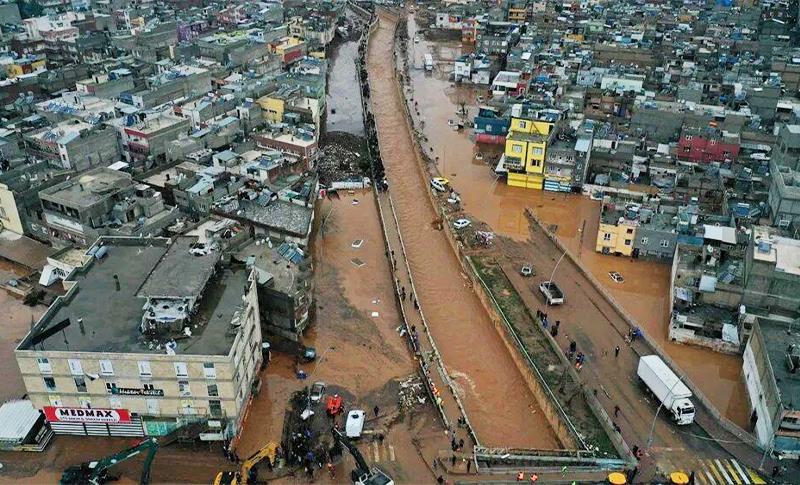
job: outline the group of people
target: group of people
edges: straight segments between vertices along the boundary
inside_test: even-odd
[[[553,338],[557,337],[560,327],[560,320],[556,320],[552,326],[550,326],[550,322],[547,313],[537,309],[537,317],[546,331],[549,328],[550,333]]]

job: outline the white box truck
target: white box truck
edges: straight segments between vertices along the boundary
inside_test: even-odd
[[[694,407],[690,399],[693,395],[689,389],[680,379],[664,362],[658,355],[647,355],[640,358],[637,373],[639,377],[650,390],[670,413],[673,420],[679,425],[687,425],[693,423],[695,412]]]
[[[433,58],[431,54],[427,52],[424,56],[425,66],[425,70],[428,71],[433,71],[434,65]]]

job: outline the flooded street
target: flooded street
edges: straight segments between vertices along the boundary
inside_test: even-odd
[[[364,135],[364,129],[359,92],[357,88],[358,82],[356,67],[356,61],[358,53],[358,40],[348,40],[340,43],[333,48],[329,61],[328,80],[328,91],[326,99],[326,108],[327,112],[326,131],[342,131],[357,135]]]
[[[379,28],[372,38],[368,62],[372,92],[372,103],[379,135],[383,159],[390,185],[390,194],[393,198],[418,291],[418,298],[424,310],[448,371],[463,393],[467,412],[481,442],[488,446],[556,448],[558,443],[505,346],[475,294],[467,285],[455,255],[444,235],[432,227],[431,222],[436,218],[426,194],[427,184],[420,178],[412,142],[403,114],[402,101],[397,89],[392,62],[393,23],[382,16]]]
[[[14,357],[14,350],[20,341],[30,330],[31,322],[35,322],[47,309],[43,306],[30,307],[23,304],[22,300],[13,297],[4,291],[0,290],[0,307],[3,311],[2,330],[0,334],[0,361],[10,364],[12,372],[4,372],[0,378],[0,402],[10,399],[21,397],[26,391]],[[0,274],[4,280],[20,276],[24,273],[10,263],[0,261]]]
[[[273,353],[271,362],[262,375],[263,382],[261,394],[253,401],[239,445],[240,455],[252,453],[269,441],[280,441],[286,405],[292,393],[316,381],[347,390],[346,409],[356,408],[371,409],[376,404],[388,409],[396,404],[397,396],[383,390],[388,383],[414,372],[414,363],[402,340],[395,330],[399,321],[374,198],[370,191],[358,191],[352,196],[343,194],[341,199],[322,200],[318,212],[318,230],[314,248],[316,320],[306,333],[304,343],[317,348],[318,360],[302,366],[309,376],[305,381],[295,378],[293,358],[281,353]],[[353,248],[352,243],[358,239],[363,241],[359,248]]]
[[[749,412],[741,371],[742,359],[738,356],[725,355],[701,348],[675,344],[667,341],[667,329],[669,317],[670,265],[661,263],[632,260],[598,254],[594,250],[601,203],[580,195],[554,193],[507,186],[504,181],[498,180],[487,161],[502,150],[499,146],[477,146],[472,142],[470,130],[454,131],[448,124],[448,120],[457,118],[457,110],[463,103],[469,111],[468,121],[477,113],[476,96],[485,94],[482,88],[455,85],[448,80],[452,61],[462,53],[458,43],[430,43],[420,36],[420,43],[409,42],[409,73],[413,88],[406,94],[415,100],[428,142],[424,148],[432,158],[437,159],[440,172],[449,179],[462,198],[462,206],[472,216],[487,223],[499,234],[518,240],[526,240],[529,234],[528,222],[524,214],[525,208],[531,208],[545,225],[550,226],[564,243],[620,303],[684,370],[718,408],[730,419],[741,426],[748,425]],[[423,66],[425,53],[432,53],[437,64],[433,74],[424,72]],[[608,276],[608,271],[617,271],[625,277],[625,284],[616,284]],[[409,40],[417,36],[417,25],[413,18],[408,18]],[[475,155],[479,151],[487,160],[476,160]]]

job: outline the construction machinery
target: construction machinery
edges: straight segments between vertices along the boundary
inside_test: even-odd
[[[333,427],[332,431],[335,442],[347,449],[356,462],[356,467],[351,473],[351,478],[354,484],[359,485],[394,485],[393,480],[384,472],[376,467],[370,469],[363,456],[355,445],[337,429]]]
[[[140,479],[140,484],[148,484],[150,477],[150,469],[159,446],[157,439],[151,437],[134,446],[99,460],[68,467],[62,474],[60,481],[60,485],[97,485],[116,479],[108,476],[108,472],[114,466],[137,456],[143,452],[147,452]]]
[[[274,465],[278,447],[278,443],[270,442],[246,459],[242,464],[239,470],[234,472],[228,471],[219,472],[215,478],[214,485],[241,485],[255,482],[257,473],[255,468],[257,464],[266,458],[269,464]]]

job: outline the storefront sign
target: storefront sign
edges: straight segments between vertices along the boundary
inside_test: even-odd
[[[112,424],[119,423],[127,423],[131,421],[130,412],[125,409],[106,409],[84,408],[71,408],[65,407],[45,406],[43,410],[46,417],[49,422],[71,422],[94,423],[108,423]]]
[[[163,389],[153,389],[131,388],[116,388],[112,388],[112,394],[116,395],[127,396],[135,396],[158,397],[163,397],[164,393]]]

